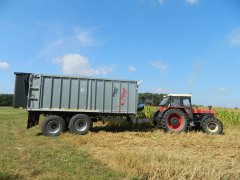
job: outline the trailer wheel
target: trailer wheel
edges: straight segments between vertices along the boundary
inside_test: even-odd
[[[223,132],[223,125],[221,121],[213,117],[208,117],[208,118],[204,120],[202,124],[202,128],[203,132],[207,133],[208,134],[222,134]]]
[[[65,123],[62,117],[55,115],[50,115],[49,117],[48,115],[42,125],[41,130],[43,135],[48,136],[57,136],[64,131],[65,127]]]
[[[69,124],[69,128],[71,132],[82,135],[86,134],[92,127],[93,125],[92,126],[92,121],[90,117],[84,114],[78,114],[74,116],[73,116],[70,121]]]
[[[187,127],[187,123],[188,119],[185,113],[182,111],[178,109],[169,109],[164,115],[161,121],[161,128],[166,132],[182,132],[186,131]]]

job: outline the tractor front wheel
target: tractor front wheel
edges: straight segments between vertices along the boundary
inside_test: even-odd
[[[188,118],[184,112],[182,110],[178,109],[169,109],[164,115],[161,121],[161,127],[165,130],[163,131],[170,132],[182,132],[186,131],[187,127],[187,124]]]
[[[202,128],[203,132],[207,133],[208,134],[222,134],[223,132],[223,125],[221,121],[213,117],[208,117],[208,118],[204,120],[202,124]]]

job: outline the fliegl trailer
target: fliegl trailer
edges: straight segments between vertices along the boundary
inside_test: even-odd
[[[28,113],[28,118],[27,129],[39,124],[39,119],[40,115],[44,115],[46,117],[41,129],[43,134],[47,136],[57,136],[68,127],[73,132],[79,134],[86,134],[91,129],[93,122],[107,118],[112,118],[116,117],[119,118],[132,119],[137,112],[138,104],[138,89],[139,83],[136,81],[120,80],[93,78],[63,76],[59,76],[25,73],[15,73],[16,77],[15,82],[15,89],[13,106],[17,108],[21,107],[26,109]]]

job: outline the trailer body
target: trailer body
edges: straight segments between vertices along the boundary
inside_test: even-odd
[[[41,74],[21,73],[15,73],[16,77],[15,85],[14,106],[15,108],[21,107],[26,108],[29,114],[28,119],[28,128],[38,124],[39,119],[39,115],[43,114],[46,115],[59,115],[69,120],[74,114],[81,113],[85,114],[93,118],[103,116],[130,116],[137,113],[138,95],[138,85],[137,81],[107,79],[78,77],[45,75]]]

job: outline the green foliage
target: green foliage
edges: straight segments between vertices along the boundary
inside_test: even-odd
[[[139,112],[138,111],[137,118],[144,118],[142,119],[147,118],[153,118],[154,113],[156,112],[157,108],[156,106],[145,106],[144,109],[145,110],[143,110]]]
[[[144,111],[144,115],[145,113],[146,118],[153,118],[153,116],[157,109],[157,107],[151,106],[145,106]]]
[[[217,118],[221,120],[225,126],[230,127],[236,126],[240,126],[240,110],[236,109],[219,108],[214,108],[214,110],[215,110],[217,114]]]
[[[139,93],[139,102],[143,103],[147,105],[156,106],[158,106],[161,101],[164,98],[162,97],[166,94],[161,94],[145,93]]]
[[[12,106],[13,104],[13,94],[0,94],[0,106]]]

